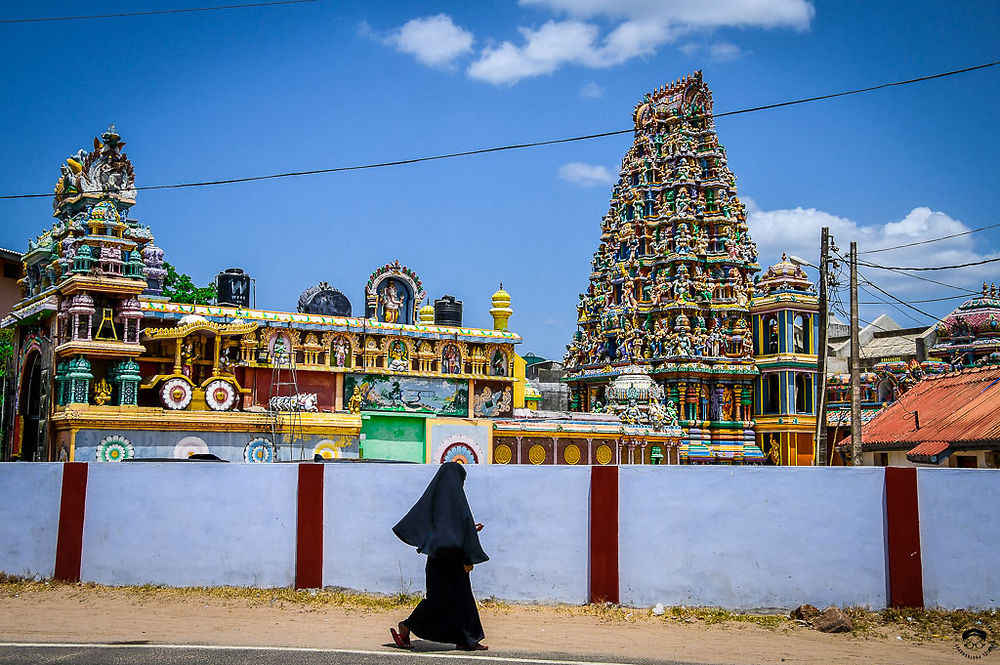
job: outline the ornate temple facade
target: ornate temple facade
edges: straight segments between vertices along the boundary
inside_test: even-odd
[[[935,328],[936,340],[928,351],[930,357],[956,368],[988,365],[1000,363],[1000,295],[995,284],[983,283],[981,295],[965,302],[940,321]]]
[[[816,417],[815,395],[816,391],[817,353],[814,333],[819,306],[814,287],[801,267],[791,263],[784,254],[780,262],[770,267],[757,282],[751,308],[756,360],[760,375],[755,392],[755,427],[759,447],[773,464],[791,466],[813,464]]]
[[[578,328],[564,358],[573,411],[603,411],[611,398],[607,391],[613,380],[633,366],[641,367],[663,391],[662,404],[671,403],[685,432],[678,451],[680,462],[728,462],[761,461],[762,455],[754,435],[754,387],[758,380],[750,313],[754,274],[759,270],[756,248],[748,233],[745,206],[740,202],[726,156],[713,127],[711,93],[699,72],[646,95],[634,109],[635,140],[622,162],[619,180],[612,192],[609,210],[601,222],[599,245],[593,256],[589,284],[578,300]]]
[[[94,151],[80,151],[66,160],[55,189],[53,226],[31,241],[22,261],[21,298],[2,326],[15,329],[15,357],[5,401],[3,459],[113,461],[214,456],[228,461],[262,462],[361,456],[427,462],[456,459],[471,463],[489,462],[494,418],[511,416],[515,406],[523,406],[524,364],[513,350],[521,337],[508,330],[511,296],[501,288],[492,298],[493,330],[464,327],[453,317],[439,322],[419,276],[396,261],[375,269],[364,286],[365,318],[352,317],[348,297],[325,282],[304,291],[295,312],[267,311],[229,305],[195,305],[171,302],[164,295],[163,251],[154,244],[151,230],[129,216],[136,197],[134,170],[113,127],[94,141]]]

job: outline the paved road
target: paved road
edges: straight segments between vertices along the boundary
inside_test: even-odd
[[[492,651],[468,654],[451,650],[438,651],[426,643],[417,645],[419,650],[412,652],[394,649],[383,651],[337,650],[274,647],[258,648],[205,646],[126,644],[24,644],[0,643],[0,663],[14,665],[138,665],[187,665],[197,663],[210,663],[214,665],[630,665],[693,665],[671,660],[656,660],[612,661],[548,654],[543,656]]]

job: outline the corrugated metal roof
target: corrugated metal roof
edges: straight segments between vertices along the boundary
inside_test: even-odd
[[[866,448],[875,447],[871,444],[914,445],[925,442],[969,443],[986,442],[1000,442],[1000,367],[993,366],[982,368],[971,368],[963,371],[925,379],[917,384],[862,428],[862,439]]]
[[[927,441],[919,444],[911,450],[907,452],[906,457],[910,462],[936,464],[946,458],[951,451],[951,447],[949,443],[942,441]],[[944,454],[947,450],[948,454]]]

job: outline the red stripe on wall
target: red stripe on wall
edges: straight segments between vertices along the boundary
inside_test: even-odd
[[[324,464],[303,463],[298,466],[297,535],[295,585],[297,589],[322,587],[323,557],[323,494]]]
[[[619,603],[619,475],[617,466],[593,466],[590,493],[590,602],[595,603],[606,602]]]
[[[63,466],[63,474],[54,577],[59,580],[74,582],[80,581],[83,536],[88,470],[88,464],[84,462],[65,462]]]
[[[888,562],[889,605],[893,607],[909,607],[920,608],[924,606],[922,583],[922,563],[921,559],[917,483],[917,468],[887,467],[885,473],[886,511],[886,531]]]

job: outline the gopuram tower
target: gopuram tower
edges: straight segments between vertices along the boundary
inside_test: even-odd
[[[749,313],[753,274],[759,270],[756,247],[748,234],[745,207],[737,197],[734,174],[728,169],[725,149],[719,144],[713,122],[711,93],[699,72],[645,95],[634,111],[634,143],[623,158],[619,180],[612,192],[609,211],[602,220],[599,246],[593,257],[589,285],[578,301],[578,327],[565,357],[573,411],[621,410],[621,400],[609,399],[604,388],[618,375],[648,372],[663,389],[663,399],[672,401],[687,436],[679,449],[681,463],[738,463],[762,460],[761,451],[754,445],[752,388],[758,373]]]

